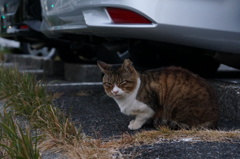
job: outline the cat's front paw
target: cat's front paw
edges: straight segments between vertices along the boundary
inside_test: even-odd
[[[142,126],[142,124],[135,120],[133,120],[129,123],[128,128],[131,130],[136,130],[141,128]]]

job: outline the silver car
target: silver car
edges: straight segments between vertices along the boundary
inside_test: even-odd
[[[203,0],[153,0],[150,1],[146,0],[77,0],[41,0],[42,4],[44,20],[42,27],[42,29],[47,35],[50,33],[55,36],[63,33],[84,34],[90,34],[105,37],[113,37],[130,38],[150,40],[162,42],[166,42],[212,50],[229,53],[240,54],[240,0],[234,0],[209,1]]]

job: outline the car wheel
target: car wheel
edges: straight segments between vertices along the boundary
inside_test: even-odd
[[[23,52],[24,54],[28,54],[34,56],[41,57],[45,59],[53,59],[56,55],[56,49],[52,47],[42,47],[39,49],[34,49],[30,43],[24,43],[20,44],[22,45]]]

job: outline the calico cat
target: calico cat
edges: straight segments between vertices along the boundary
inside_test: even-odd
[[[205,80],[197,75],[192,73],[185,69],[178,67],[171,66],[154,70],[146,71],[140,74],[136,71],[129,59],[126,59],[122,65],[113,65],[107,64],[101,61],[98,61],[98,65],[104,74],[103,79],[103,85],[106,93],[116,101],[122,113],[135,116],[137,117],[129,123],[128,128],[132,130],[136,130],[142,127],[144,123],[149,120],[153,121],[154,127],[167,126],[172,129],[178,129],[182,128],[187,129],[194,128],[216,128],[219,114],[218,107],[214,92]]]

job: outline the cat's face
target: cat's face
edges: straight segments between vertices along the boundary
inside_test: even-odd
[[[109,96],[114,98],[119,99],[123,98],[127,96],[135,89],[137,82],[138,75],[136,71],[132,65],[130,60],[125,60],[123,64],[121,65],[110,65],[100,61],[98,61],[98,64],[100,68],[104,74],[103,80],[103,84],[105,91]]]

